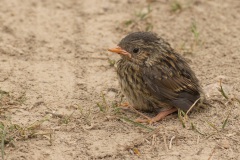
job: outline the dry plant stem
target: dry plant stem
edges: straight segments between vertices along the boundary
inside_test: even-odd
[[[175,138],[175,136],[173,136],[170,140],[169,147],[170,151],[172,147],[172,142]]]
[[[6,132],[5,127],[3,127],[1,141],[1,156],[3,160],[4,160],[4,156],[5,152],[4,154],[5,143],[4,145],[5,141],[5,136]]]
[[[166,137],[165,135],[162,135],[164,141],[164,145],[167,152],[169,150],[168,147]]]
[[[47,111],[44,113],[49,114],[51,114],[56,117],[61,118],[65,117],[64,116],[64,115],[51,112]]]
[[[41,133],[35,133],[32,135],[50,135],[54,133],[52,132],[45,132]]]
[[[197,140],[197,144],[199,144],[200,138],[200,136],[198,134]]]
[[[209,160],[211,160],[213,156],[214,152],[215,154],[216,147],[217,146],[215,146],[212,151],[208,159]]]
[[[199,97],[192,105],[188,110],[186,113],[186,117],[187,115],[192,109],[200,99]]]
[[[128,145],[126,145],[124,146],[124,150],[128,150],[138,146],[142,144],[144,141],[146,139],[159,132],[162,128],[160,127],[156,129],[155,130],[149,133],[143,137],[138,138],[132,141],[132,144]]]

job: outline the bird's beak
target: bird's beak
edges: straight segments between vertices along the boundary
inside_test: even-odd
[[[130,58],[131,58],[131,54],[125,50],[118,46],[115,48],[108,49],[108,51],[117,53],[121,55],[128,56]]]

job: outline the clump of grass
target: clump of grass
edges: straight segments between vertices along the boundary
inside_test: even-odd
[[[89,125],[91,125],[92,121],[93,116],[92,118],[92,112],[90,108],[87,109],[89,110],[84,110],[82,106],[80,105],[76,105],[78,106],[78,110],[80,111],[81,116],[85,122]]]
[[[193,38],[188,38],[192,41],[188,42],[187,40],[180,45],[179,50],[183,50],[184,52],[184,54],[192,54],[194,50],[197,46],[201,46],[200,47],[205,43],[200,39],[200,32],[196,21],[194,19],[191,23],[189,28],[188,31],[190,31]],[[188,43],[189,43],[189,45],[185,45]]]
[[[146,11],[142,10],[136,13],[136,17],[137,17],[141,20],[143,20],[149,16],[152,11],[151,7],[149,4]]]
[[[97,105],[97,106],[100,110],[100,111],[105,113],[108,112],[110,107],[109,106],[106,101],[105,96],[102,92],[101,94],[102,102],[98,102]]]
[[[224,98],[228,100],[229,99],[227,95],[223,89],[222,84],[222,79],[220,79],[219,87],[220,86],[218,89],[218,90],[222,95]]]
[[[182,6],[180,2],[176,0],[172,2],[171,5],[171,11],[174,12],[180,12],[182,10]]]
[[[152,23],[147,22],[146,24],[145,31],[152,31],[154,26],[153,25]]]
[[[231,99],[230,97],[229,99],[229,95],[227,95],[223,88],[222,84],[222,80],[220,80],[220,88],[219,86],[218,90],[225,99],[226,101],[227,99],[227,105],[228,103],[230,107],[227,113],[226,117],[222,123],[222,125],[221,126],[214,124],[214,123],[207,120],[204,120],[205,123],[211,127],[214,131],[218,133],[223,130],[224,130],[227,125],[228,122],[231,115],[234,104],[234,101],[238,101],[236,102],[240,101],[236,98],[235,97]],[[191,127],[191,129],[202,135],[206,135],[206,134],[201,132],[200,130],[196,128],[195,124],[188,119],[188,116],[187,117],[188,112],[186,113],[181,110],[178,110],[178,116],[181,123],[184,129],[185,127],[186,129],[187,123],[188,125],[187,120],[189,120],[190,121]],[[229,108],[224,104],[226,103],[220,103],[223,104],[225,107],[225,109]]]
[[[221,94],[227,101],[228,105],[229,103],[230,109],[225,120],[224,120],[222,124],[222,128],[220,129],[224,129],[226,126],[229,120],[229,118],[231,114],[233,108],[234,102],[235,101],[240,102],[236,97],[235,97],[231,99],[229,97],[224,90],[222,86],[222,79],[220,79],[219,87],[218,90]]]
[[[193,33],[195,42],[197,45],[199,42],[199,37],[200,33],[197,27],[197,25],[196,21],[193,21],[191,25],[191,32]]]
[[[202,47],[201,46],[203,45],[203,41],[201,41],[200,36],[200,32],[196,21],[194,20],[193,20],[190,27],[190,30],[193,36],[193,40],[191,44],[190,42],[190,53],[193,53],[194,49],[198,46]]]
[[[122,99],[121,97],[120,102],[115,102],[117,101],[111,102],[111,104],[108,103],[105,97],[105,94],[101,93],[101,97],[102,101],[97,103],[98,104],[96,104],[100,111],[101,112],[108,115],[111,114],[111,115],[115,115],[119,114],[121,109],[120,106],[121,101],[122,103]]]
[[[70,115],[61,114],[57,113],[55,113],[47,111],[44,113],[52,115],[54,117],[60,118],[59,119],[59,124],[68,124],[72,119],[74,112],[75,114],[75,109]]]
[[[154,130],[150,127],[144,125],[144,124],[136,122],[130,118],[125,115],[121,106],[122,106],[123,97],[122,95],[119,101],[116,101],[112,102],[109,106],[109,104],[106,99],[104,94],[102,93],[101,95],[102,101],[98,103],[97,104],[98,109],[99,107],[100,112],[105,113],[103,114],[111,115],[111,117],[115,117],[115,118],[120,120],[126,122],[130,123],[135,126],[138,127],[145,129],[149,131],[150,131]],[[133,111],[134,112],[136,111],[132,110],[132,107],[129,107],[128,109]]]
[[[222,79],[220,79],[219,87],[218,90],[227,102],[225,103],[224,104],[221,100],[221,104],[223,104],[224,105],[226,110],[228,109],[228,111],[226,115],[226,117],[222,123],[222,125],[220,127],[208,121],[205,121],[209,126],[219,133],[221,131],[225,129],[229,121],[230,116],[231,116],[234,105],[234,101],[239,102],[239,100],[238,99],[234,97],[235,98],[228,98],[231,96],[227,95],[227,94],[224,90],[223,86],[222,85]],[[226,105],[227,104],[229,105]]]
[[[75,111],[73,111],[70,115],[66,115],[61,118],[59,122],[64,124],[68,124],[70,122],[73,115]]]
[[[54,133],[51,131],[43,131],[43,129],[41,127],[42,123],[49,120],[48,119],[47,117],[44,117],[42,120],[36,121],[28,125],[21,125],[13,123],[9,120],[3,121],[0,122],[0,134],[1,140],[0,138],[1,144],[1,149],[2,159],[4,160],[4,154],[5,145],[13,144],[16,141],[25,140],[36,137],[39,135],[44,136],[49,135],[50,137],[50,144],[51,142],[51,135]]]
[[[116,61],[108,58],[108,62],[110,66],[110,67],[114,67],[114,66],[116,62]]]
[[[120,108],[119,105],[122,101],[122,96],[119,102],[113,101],[115,102],[113,102],[109,105],[107,101],[106,100],[105,96],[102,92],[101,94],[102,102],[98,102],[97,105],[97,106],[101,112],[106,113],[114,112],[112,113],[116,114],[114,113],[118,113],[120,112]]]
[[[147,6],[147,7],[141,10],[136,12],[133,18],[130,19],[123,22],[124,26],[124,28],[126,28],[131,30],[135,30],[136,32],[136,30],[147,31],[152,31],[154,26],[153,25],[151,21],[151,16],[152,10],[150,5]]]
[[[26,99],[26,95],[25,93],[19,94],[21,95],[17,97],[15,96],[14,96],[8,92],[4,91],[0,89],[0,114],[8,109],[13,108],[12,106],[21,105],[25,103]]]
[[[20,96],[16,96],[11,94],[11,93],[4,91],[0,89],[0,115],[1,113],[0,120],[0,133],[1,153],[1,158],[4,160],[4,154],[5,156],[4,150],[6,145],[14,145],[14,142],[17,141],[22,140],[26,140],[30,138],[33,138],[39,135],[49,135],[51,141],[51,137],[52,131],[45,132],[41,127],[43,122],[48,121],[48,118],[46,117],[38,121],[36,121],[28,125],[22,125],[14,123],[12,123],[10,119],[6,116],[6,112],[13,108],[15,108],[20,105],[24,104],[26,100],[26,94],[24,93],[20,94]]]
[[[11,122],[7,124],[8,123],[1,123],[0,126],[1,126],[0,128],[6,133],[5,136],[4,142],[7,143],[9,143],[13,141],[14,140],[25,140],[29,138],[32,138],[40,134],[43,135],[41,128],[42,123],[48,120],[48,119],[45,118],[39,121],[34,122],[31,124],[24,126],[17,124],[12,124]],[[49,133],[44,133],[47,134],[53,134],[50,132],[51,133],[47,132]]]

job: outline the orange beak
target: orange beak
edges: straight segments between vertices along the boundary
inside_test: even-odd
[[[127,56],[130,58],[131,58],[131,54],[125,50],[118,46],[115,48],[108,49],[108,51],[117,53],[122,55]]]

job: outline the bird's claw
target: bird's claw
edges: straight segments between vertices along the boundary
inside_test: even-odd
[[[128,102],[123,102],[125,103],[121,103],[120,106],[123,107],[129,107],[130,106]]]
[[[140,123],[145,123],[152,124],[157,121],[153,120],[155,119],[149,118],[143,119],[139,118],[134,121]]]

